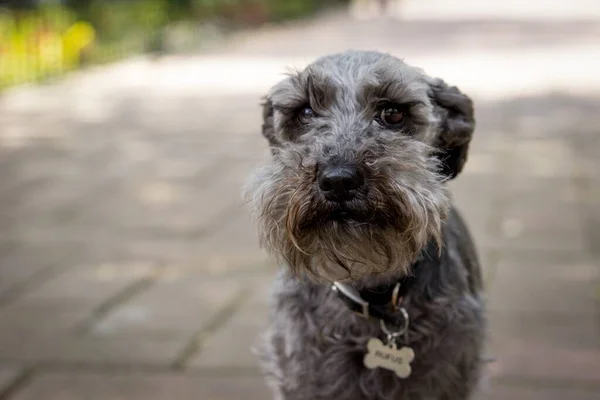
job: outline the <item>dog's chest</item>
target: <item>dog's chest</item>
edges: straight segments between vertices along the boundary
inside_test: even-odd
[[[481,337],[480,321],[481,313],[480,305],[476,299],[467,297],[456,299],[439,307],[439,300],[431,304],[418,304],[408,310],[412,319],[409,327],[408,342],[403,337],[398,339],[398,350],[405,346],[411,348],[410,362],[405,359],[397,360],[398,356],[406,358],[407,353],[386,353],[385,349],[379,348],[378,360],[364,360],[370,351],[368,342],[376,340],[385,345],[386,337],[377,321],[367,320],[356,315],[332,292],[325,287],[300,285],[288,282],[276,291],[276,309],[271,340],[278,367],[287,379],[315,392],[313,399],[363,400],[357,393],[382,393],[377,396],[363,398],[389,399],[405,399],[415,390],[434,388],[438,391],[449,385],[456,373],[456,366],[468,359],[475,360],[478,354]],[[410,371],[396,367],[410,363]],[[386,397],[383,393],[394,393],[394,397]]]
[[[322,394],[323,398],[357,398],[355,397],[344,397],[344,393],[354,393],[354,396],[361,391],[360,386],[384,388],[389,387],[398,393],[408,389],[413,380],[412,364],[416,354],[409,354],[405,343],[399,340],[396,351],[390,351],[380,326],[377,322],[364,319],[351,312],[336,296],[325,290],[305,289],[292,296],[280,300],[280,305],[286,309],[286,325],[290,328],[285,331],[283,358],[288,365],[303,365],[304,372],[297,379],[307,382],[314,382],[314,387],[336,387],[339,392]],[[331,386],[331,381],[341,384]]]

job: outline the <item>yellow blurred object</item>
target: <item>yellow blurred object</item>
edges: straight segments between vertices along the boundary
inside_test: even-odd
[[[96,33],[92,25],[86,22],[80,21],[75,23],[67,30],[63,36],[63,58],[65,65],[69,68],[75,67],[79,64],[80,60],[81,51],[95,41]]]
[[[39,67],[42,73],[50,73],[55,71],[59,71],[63,69],[63,41],[61,36],[55,32],[49,31],[44,33],[43,33],[39,39],[38,46]]]
[[[76,68],[80,65],[82,51],[96,40],[96,31],[91,24],[81,21],[74,22],[74,18],[69,12],[59,10],[54,12],[46,11],[47,14],[33,12],[23,15],[19,19],[13,14],[6,12],[0,12],[0,88],[25,82],[29,82]]]

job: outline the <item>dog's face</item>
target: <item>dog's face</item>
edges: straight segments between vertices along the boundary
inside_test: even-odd
[[[271,146],[273,157],[269,164],[258,170],[249,187],[262,245],[296,273],[333,280],[355,279],[374,274],[404,272],[431,239],[441,242],[441,228],[449,207],[449,199],[444,182],[456,176],[463,167],[474,126],[473,110],[470,99],[458,91],[389,55],[372,52],[347,52],[318,59],[303,71],[290,76],[270,90],[264,108],[263,133]]]

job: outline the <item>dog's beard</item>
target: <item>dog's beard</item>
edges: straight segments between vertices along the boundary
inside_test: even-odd
[[[258,171],[249,187],[262,246],[279,261],[287,264],[293,273],[319,280],[357,280],[371,275],[404,274],[430,240],[435,240],[441,247],[441,229],[450,204],[447,191],[438,172],[438,159],[431,157],[428,147],[418,141],[395,152],[368,163],[368,191],[342,206],[324,200],[315,187],[315,166],[308,163],[297,153],[282,153],[271,163]]]

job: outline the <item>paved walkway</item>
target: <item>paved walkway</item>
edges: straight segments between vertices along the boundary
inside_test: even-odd
[[[600,254],[600,53],[600,15],[594,2],[570,0],[564,14],[545,6],[517,8],[525,2],[506,2],[502,17],[474,12],[466,0],[457,0],[451,17],[431,16],[439,2],[424,0],[407,4],[400,20],[354,20],[345,13],[330,13],[308,21],[241,34],[204,55],[167,58],[157,62],[137,59],[76,75],[58,83],[12,91],[0,99],[0,353],[0,399],[21,400],[228,400],[269,398],[249,349],[266,316],[266,292],[275,268],[258,246],[238,189],[252,167],[266,158],[266,143],[260,136],[259,97],[289,64],[298,66],[323,53],[349,48],[375,48],[393,52],[467,90],[477,101],[478,130],[466,172],[452,184],[457,202],[467,217],[479,245],[488,283],[492,326],[491,352],[498,360],[490,366],[491,385],[480,399],[600,399],[600,326],[598,322]]]

